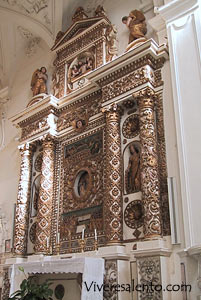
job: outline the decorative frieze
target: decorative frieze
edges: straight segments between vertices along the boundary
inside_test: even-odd
[[[85,122],[91,117],[100,112],[101,93],[97,91],[97,93],[92,94],[76,103],[75,103],[71,106],[66,106],[60,114],[58,118],[57,125],[57,131],[61,131],[69,127],[74,125],[74,121],[75,122],[79,120],[85,120]]]
[[[120,95],[133,89],[139,86],[148,82],[154,83],[153,82],[153,72],[147,70],[148,66],[139,69],[128,74],[129,75],[124,76],[119,79],[115,80],[111,83],[107,85],[102,88],[103,96],[103,100],[104,102],[109,100]]]

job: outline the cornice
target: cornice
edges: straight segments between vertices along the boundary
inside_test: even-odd
[[[46,114],[52,113],[56,116],[60,114],[62,111],[67,110],[80,103],[87,99],[95,96],[100,97],[105,86],[109,85],[116,80],[122,80],[126,82],[126,77],[131,76],[135,82],[135,75],[136,75],[136,81],[132,86],[132,93],[136,89],[142,88],[145,83],[154,85],[154,79],[143,73],[146,72],[143,67],[148,65],[152,68],[153,72],[158,72],[162,67],[164,63],[168,58],[168,53],[166,45],[158,46],[156,42],[151,39],[135,48],[125,53],[108,63],[87,74],[85,77],[88,82],[85,86],[59,99],[58,99],[51,95],[46,96],[45,98],[34,104],[26,108],[21,112],[10,118],[13,124],[18,127],[30,121],[33,122]],[[156,73],[156,78],[159,78],[155,88],[163,83]],[[141,77],[137,74],[132,74],[138,70],[140,71]],[[122,96],[126,93],[126,89],[122,89]],[[144,76],[144,81],[139,79]],[[152,69],[146,71],[150,73]],[[106,90],[104,90],[105,94]]]
[[[199,5],[199,0],[175,0],[157,9],[157,13],[159,13],[166,22],[169,23],[179,18],[189,14],[192,11],[196,9]]]

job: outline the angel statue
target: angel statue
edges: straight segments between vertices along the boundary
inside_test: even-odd
[[[147,32],[147,28],[144,15],[141,11],[137,10],[134,10],[129,13],[129,16],[125,16],[122,18],[122,22],[127,26],[130,32],[129,39],[129,43],[130,43],[139,38],[140,38],[144,37]]]
[[[43,93],[47,94],[47,88],[46,83],[48,78],[47,73],[47,71],[45,67],[41,67],[41,69],[38,69],[33,73],[31,83],[31,89],[33,92],[33,96],[35,96],[39,94]]]

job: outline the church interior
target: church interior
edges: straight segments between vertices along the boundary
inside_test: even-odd
[[[18,299],[87,300],[201,300],[201,201],[201,151],[199,135],[201,108],[201,0],[0,0],[0,222],[0,300]],[[24,278],[40,287],[46,280],[51,282],[52,295],[23,298],[25,295],[12,298],[13,293],[22,288]]]

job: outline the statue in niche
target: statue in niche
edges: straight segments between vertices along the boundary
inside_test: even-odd
[[[43,93],[47,94],[47,88],[46,83],[48,78],[47,73],[47,71],[45,67],[41,67],[41,70],[37,69],[33,74],[31,82],[31,88],[33,92],[33,96],[35,96],[39,94]]]
[[[147,28],[144,15],[141,11],[137,10],[134,10],[129,13],[129,16],[125,16],[122,18],[122,22],[127,26],[130,32],[129,39],[129,43],[130,43],[139,38],[145,37],[145,35],[147,32]]]
[[[107,61],[111,61],[117,56],[118,50],[117,30],[117,29],[115,25],[109,25],[107,28],[106,32],[107,50]]]
[[[126,171],[126,189],[127,193],[132,193],[140,191],[141,187],[140,172],[140,151],[139,147],[135,144],[134,143],[129,146],[130,155],[129,160],[128,167]]]
[[[88,189],[89,177],[89,176],[88,172],[85,171],[81,176],[78,183],[78,193],[80,197],[86,196],[85,195]]]

